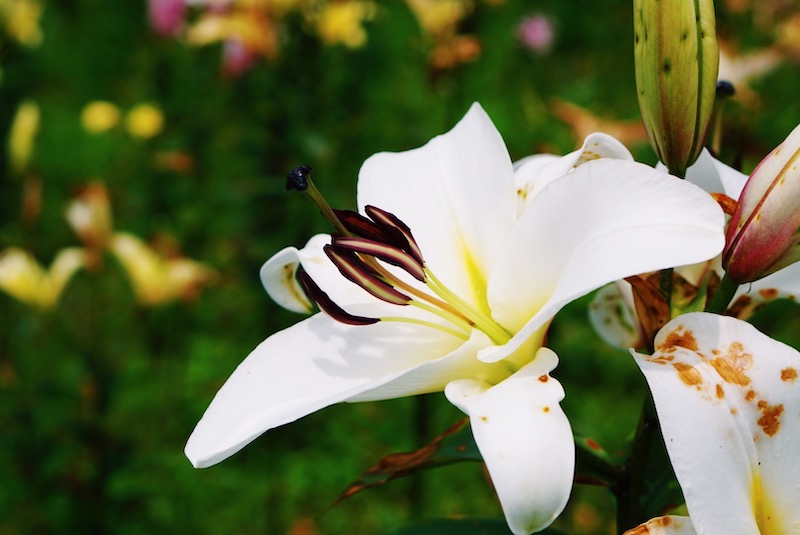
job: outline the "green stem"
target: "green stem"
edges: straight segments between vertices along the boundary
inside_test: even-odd
[[[711,301],[706,306],[705,311],[710,313],[723,314],[733,298],[739,286],[739,284],[730,279],[726,273],[722,279],[719,286],[713,296]]]
[[[576,447],[576,455],[577,477],[584,476],[589,479],[596,478],[612,487],[616,486],[620,475],[620,467],[613,463],[604,452],[599,452],[590,447],[584,439],[577,436],[575,437]]]
[[[659,274],[659,290],[662,297],[667,305],[667,310],[671,310],[671,301],[674,273],[674,268],[667,268],[661,270]],[[685,179],[686,168],[681,169],[669,169],[670,173],[682,179]]]
[[[415,444],[423,444],[427,443],[432,435],[432,412],[434,408],[431,394],[416,396],[414,400],[413,425],[413,432]],[[427,487],[426,482],[426,475],[424,471],[419,471],[413,474],[408,495],[411,517],[418,520],[424,517],[427,500],[426,491]]]
[[[645,473],[653,441],[658,438],[658,423],[652,396],[648,389],[643,405],[630,453],[623,466],[615,493],[617,500],[617,532],[622,533],[649,519],[641,517],[639,498],[642,496]]]

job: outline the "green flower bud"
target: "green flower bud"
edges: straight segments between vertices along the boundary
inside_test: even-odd
[[[719,62],[719,48],[716,36],[713,0],[634,0],[634,52],[636,83],[641,113],[652,145],[659,158],[673,174],[683,176],[687,168],[696,160],[702,149],[710,126],[715,96]]]

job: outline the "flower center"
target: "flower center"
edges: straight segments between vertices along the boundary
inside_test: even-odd
[[[310,180],[310,167],[300,166],[288,175],[287,189],[301,189],[333,225],[337,232],[332,237],[332,242],[324,247],[325,253],[343,276],[378,299],[399,306],[413,306],[440,319],[436,321],[402,316],[388,316],[377,318],[352,315],[334,302],[311,278],[301,267],[297,271],[298,279],[309,299],[315,302],[321,310],[340,322],[353,325],[365,325],[383,321],[397,321],[424,325],[444,331],[467,340],[473,327],[481,330],[498,346],[510,341],[511,334],[488,315],[482,312],[451,290],[436,276],[425,262],[421,251],[408,226],[393,214],[373,206],[365,206],[366,217],[353,211],[331,209]],[[401,278],[389,266],[398,268],[424,285],[423,287]]]

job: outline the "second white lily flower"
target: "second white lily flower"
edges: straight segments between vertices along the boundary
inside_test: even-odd
[[[796,534],[800,525],[800,466],[796,454],[800,445],[800,352],[756,330],[752,325],[734,318],[705,313],[693,313],[680,316],[663,327],[655,341],[655,352],[652,356],[633,354],[652,392],[668,454],[684,494],[690,518],[660,517],[629,531],[627,535],[713,535]]]

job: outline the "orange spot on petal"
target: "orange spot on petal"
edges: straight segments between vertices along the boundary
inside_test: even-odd
[[[673,352],[678,347],[680,347],[694,351],[698,350],[698,344],[691,331],[687,331],[683,333],[680,332],[683,328],[682,324],[674,331],[668,334],[665,340],[657,349],[666,352]]]
[[[757,422],[759,426],[761,426],[765,434],[769,436],[774,436],[779,431],[780,425],[779,419],[784,409],[783,405],[770,406],[767,402],[762,400],[758,404],[758,408],[762,413],[762,417]]]
[[[744,387],[750,383],[750,379],[744,372],[752,366],[752,355],[745,352],[742,343],[735,342],[730,345],[726,354],[709,361],[723,380],[729,383],[737,384]]]
[[[781,370],[781,380],[789,382],[795,381],[798,377],[798,373],[796,369],[789,367]]]
[[[684,363],[677,362],[672,364],[678,373],[678,375],[682,382],[689,386],[699,385],[702,384],[702,377],[699,371],[692,366]]]
[[[549,380],[549,376],[545,374],[539,377],[538,380],[543,383],[547,382]]]
[[[670,356],[661,356],[649,359],[651,360],[649,361],[662,365],[667,364],[674,360],[674,356],[668,355]]]
[[[667,516],[661,516],[663,517],[654,518],[647,522],[625,532],[624,535],[648,535],[652,533],[651,528],[652,528],[660,533],[662,529],[668,527],[672,522],[671,518]]]

